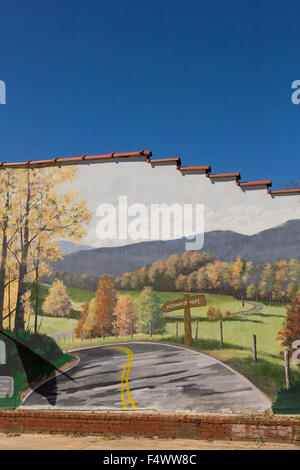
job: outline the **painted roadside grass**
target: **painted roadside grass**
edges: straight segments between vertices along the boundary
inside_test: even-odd
[[[256,314],[235,316],[223,321],[223,329],[224,347],[220,348],[220,340],[219,321],[210,321],[204,318],[199,320],[198,333],[198,340],[193,339],[193,346],[205,353],[213,356],[237,370],[248,378],[254,383],[274,401],[279,389],[285,386],[284,362],[281,354],[283,350],[280,344],[276,339],[285,317],[285,306],[263,306],[262,310]],[[166,332],[171,340],[176,341],[175,334],[175,320],[166,324]],[[252,357],[252,334],[257,336],[257,348],[258,362],[254,363]],[[299,375],[299,368],[291,363],[291,377],[294,382]],[[183,322],[178,322],[179,341],[183,343]],[[192,324],[193,338],[195,335],[195,320]]]

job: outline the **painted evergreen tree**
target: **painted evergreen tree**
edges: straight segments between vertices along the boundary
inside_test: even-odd
[[[72,304],[71,300],[67,294],[66,287],[62,281],[56,279],[53,283],[49,290],[49,294],[42,305],[42,309],[44,313],[51,316],[62,317],[69,317],[70,312],[72,308]]]
[[[136,308],[134,302],[130,296],[124,296],[118,303],[114,311],[113,315],[115,319],[113,323],[113,326],[115,333],[121,336],[129,335],[135,332],[136,314]]]
[[[163,331],[164,324],[164,320],[163,313],[160,307],[161,304],[159,296],[153,291],[151,287],[145,287],[141,293],[139,300],[137,304],[137,316],[138,330],[139,332],[149,334],[149,322],[151,321],[152,325],[152,329],[153,333],[159,333]]]

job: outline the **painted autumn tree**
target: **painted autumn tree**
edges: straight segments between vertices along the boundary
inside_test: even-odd
[[[177,291],[184,291],[186,290],[187,280],[187,276],[180,274],[177,278],[175,282],[175,286]]]
[[[117,294],[112,280],[109,276],[105,275],[100,279],[96,293],[97,313],[97,325],[95,329],[95,334],[100,333],[100,327],[103,328],[106,335],[110,335],[112,333],[113,315],[115,308],[117,304]]]
[[[263,272],[262,270],[261,280],[258,286],[259,293],[261,297],[266,298],[270,303],[271,306],[272,304],[272,296],[274,281],[274,267],[269,263],[265,263],[263,266]]]
[[[137,316],[138,330],[139,332],[149,334],[149,323],[151,320],[152,326],[152,330],[154,333],[158,333],[162,332],[164,324],[164,320],[163,313],[160,307],[161,304],[160,299],[156,292],[153,291],[151,287],[145,287],[141,293],[139,300],[137,304]]]
[[[117,335],[125,336],[135,332],[136,314],[136,308],[134,302],[130,296],[124,296],[118,303],[114,311],[113,315],[115,319],[113,322],[113,328]]]
[[[45,168],[31,168],[27,170],[20,170],[17,174],[17,193],[20,201],[15,208],[19,215],[20,221],[20,228],[18,232],[18,242],[13,253],[18,265],[18,287],[15,311],[15,323],[14,327],[16,332],[24,330],[24,310],[21,299],[28,288],[28,276],[35,271],[31,255],[35,244],[39,243],[43,250],[47,247],[54,246],[53,240],[60,238],[68,239],[78,242],[86,232],[83,227],[90,219],[90,213],[87,209],[84,201],[78,200],[77,195],[71,191],[63,192],[64,185],[75,178],[77,170],[74,166],[58,167],[54,166]],[[54,249],[50,255],[50,259],[57,259],[58,251]]]
[[[20,224],[20,217],[16,210],[16,206],[18,202],[18,196],[16,188],[16,177],[13,170],[7,168],[4,172],[3,169],[0,174],[0,241],[1,239],[0,248],[0,330],[4,325],[4,320],[9,317],[9,325],[11,319],[10,302],[13,294],[16,290],[17,285],[15,283],[17,279],[17,267],[11,257],[10,251],[17,235]],[[5,311],[5,300],[7,301],[7,307],[10,312]],[[7,292],[9,298],[5,299],[5,298]]]
[[[55,166],[44,168],[12,169],[6,168],[1,170],[0,175],[0,328],[8,326],[18,332],[25,329],[26,311],[30,310],[26,305],[29,301],[28,290],[34,281],[38,287],[39,277],[48,271],[48,261],[53,261],[61,257],[61,252],[55,241],[60,237],[78,242],[85,233],[84,225],[88,223],[91,215],[86,206],[72,191],[64,191],[65,185],[74,179],[78,169],[74,166],[62,167]],[[35,309],[38,313],[38,295],[36,295]]]
[[[294,340],[300,340],[300,297],[295,297],[290,300],[290,303],[286,307],[286,319],[283,325],[281,330],[279,331],[277,339],[278,339],[283,347],[288,347],[290,350],[292,344]]]
[[[117,304],[117,294],[112,280],[109,276],[105,275],[99,281],[95,297],[90,301],[88,305],[84,305],[82,313],[80,317],[76,331],[76,335],[78,336],[82,333],[85,338],[89,335],[95,337],[99,337],[103,335],[111,335],[113,331],[114,312]]]
[[[88,303],[87,314],[85,320],[82,324],[81,331],[79,331],[79,336],[83,335],[82,336],[83,338],[87,338],[89,336],[95,336],[93,337],[100,336],[102,332],[103,336],[104,334],[104,328],[102,331],[101,323],[100,325],[97,313],[98,315],[98,308],[96,298],[94,298]],[[100,329],[101,329],[101,333],[100,333]],[[84,315],[84,310],[83,313]]]
[[[272,299],[276,301],[282,301],[285,296],[289,277],[288,274],[288,264],[286,260],[281,260],[275,263],[274,272],[274,282],[272,292]]]
[[[63,282],[57,279],[56,279],[52,285],[49,290],[49,294],[42,305],[42,309],[44,313],[51,316],[60,317],[69,317],[70,312],[72,308],[72,302],[67,293],[66,288]]]
[[[231,284],[235,291],[239,292],[242,306],[244,306],[246,295],[246,289],[250,278],[249,274],[252,268],[252,262],[247,262],[239,256],[238,256],[235,261],[232,265],[232,273]]]
[[[83,304],[82,311],[78,320],[77,326],[75,330],[75,333],[76,337],[80,337],[81,335],[81,331],[82,331],[87,319],[89,308],[89,303]]]
[[[226,268],[227,267],[225,262],[222,262],[218,260],[217,259],[213,265],[212,264],[209,273],[210,274],[209,279],[211,287],[212,285],[213,290],[218,292],[222,292],[222,288],[224,287],[224,283]]]

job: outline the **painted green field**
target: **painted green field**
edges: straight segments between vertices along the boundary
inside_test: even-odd
[[[73,319],[62,318],[58,318],[45,316],[38,316],[38,325],[40,333],[44,333],[50,335],[57,333],[71,330],[77,327],[77,320]],[[31,316],[29,325],[32,330],[34,329],[34,318],[35,317]]]
[[[211,306],[218,308],[224,313],[229,310],[232,313],[249,310],[252,306],[251,304],[245,302],[244,308],[241,306],[241,302],[231,296],[210,294],[205,294],[207,301],[207,306],[201,307],[191,308],[191,317],[196,318],[206,317],[207,309]],[[162,304],[168,301],[178,299],[183,297],[187,292],[157,292]],[[130,296],[133,300],[137,300],[140,294],[140,291],[122,290],[117,292],[120,298],[126,295]],[[183,317],[183,310],[178,310],[166,314],[167,318]]]
[[[227,310],[233,313],[241,311],[245,311],[251,308],[251,305],[246,302],[243,308],[240,301],[230,296],[210,294],[205,294],[207,299],[207,306],[203,307],[199,307],[191,309],[192,316],[196,318],[205,316],[207,309],[211,306],[218,307],[223,313]],[[74,310],[80,311],[83,304],[90,301],[95,296],[94,292],[86,290],[68,287],[67,292],[72,301]],[[185,292],[157,292],[162,304],[170,300],[181,298],[185,295]],[[126,295],[130,296],[135,302],[139,297],[141,291],[123,290],[117,291],[119,299]],[[40,308],[49,292],[49,285],[45,284],[40,284],[39,300]],[[182,310],[172,312],[166,315],[171,317],[175,316],[179,316],[182,314]],[[33,302],[35,298],[35,293],[33,288],[32,295]]]
[[[80,289],[72,288],[68,287],[67,289],[67,293],[71,299],[72,301],[74,310],[76,310],[81,311],[82,307],[83,304],[89,302],[95,295],[95,293],[91,291]]]

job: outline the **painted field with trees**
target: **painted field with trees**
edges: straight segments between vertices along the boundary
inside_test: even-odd
[[[291,300],[287,307],[279,302],[272,299],[272,304],[267,302],[259,302],[262,308],[257,313],[246,314],[252,306],[251,301],[245,301],[242,307],[241,300],[229,295],[210,293],[206,293],[207,303],[206,307],[198,307],[191,310],[192,322],[193,346],[205,353],[212,355],[245,375],[272,399],[276,401],[277,391],[284,388],[285,380],[283,354],[283,348],[291,346],[292,340],[297,338],[299,326],[299,300]],[[116,290],[114,284],[110,278],[104,276],[98,283],[98,287],[95,292],[72,288],[66,288],[66,292],[74,305],[82,306],[80,320],[44,316],[42,324],[44,329],[48,328],[47,321],[53,322],[48,326],[51,333],[69,329],[68,323],[77,329],[77,335],[72,342],[67,339],[64,348],[81,347],[111,342],[160,340],[183,344],[183,311],[179,310],[159,316],[159,328],[152,332],[152,338],[149,334],[149,318],[154,319],[148,312],[157,312],[161,305],[168,301],[183,297],[185,291],[157,292],[149,286],[140,290]],[[219,322],[206,315],[211,307],[224,312],[228,311],[232,314],[223,320],[224,345],[220,347],[220,337]],[[106,304],[110,327],[104,330],[104,339],[102,329],[103,309],[97,307],[97,297],[99,302]],[[292,384],[298,383],[299,367],[291,363],[291,374]],[[256,335],[258,361],[254,364],[252,356],[252,335]],[[50,286],[42,285],[40,291],[44,294],[39,303],[43,304],[49,293]],[[81,338],[79,329],[84,325],[84,331]],[[197,321],[199,338],[195,339]],[[98,330],[94,325],[98,321]],[[58,326],[59,321],[65,323]],[[176,322],[178,334],[176,338]]]
[[[215,254],[193,251],[186,251],[181,255],[173,254],[166,260],[155,261],[151,266],[145,266],[115,279],[115,284],[118,289],[127,289],[139,290],[143,286],[147,285],[158,291],[176,291],[212,293],[232,296],[241,300],[242,306],[247,298],[249,300],[285,303],[291,298],[300,294],[300,263],[295,259],[278,261],[274,264],[267,263],[260,265],[256,265],[238,256],[233,262],[224,262],[217,260]]]
[[[124,296],[120,299],[115,288],[113,281],[109,276],[104,275],[100,280],[94,297],[89,302],[84,304],[82,310],[75,333],[77,337],[85,338],[90,337],[116,336],[139,332],[140,333],[147,333],[150,329],[155,333],[163,333],[164,329],[164,319],[159,296],[153,291],[151,287],[146,287],[141,291],[138,300],[134,300],[129,296]]]

